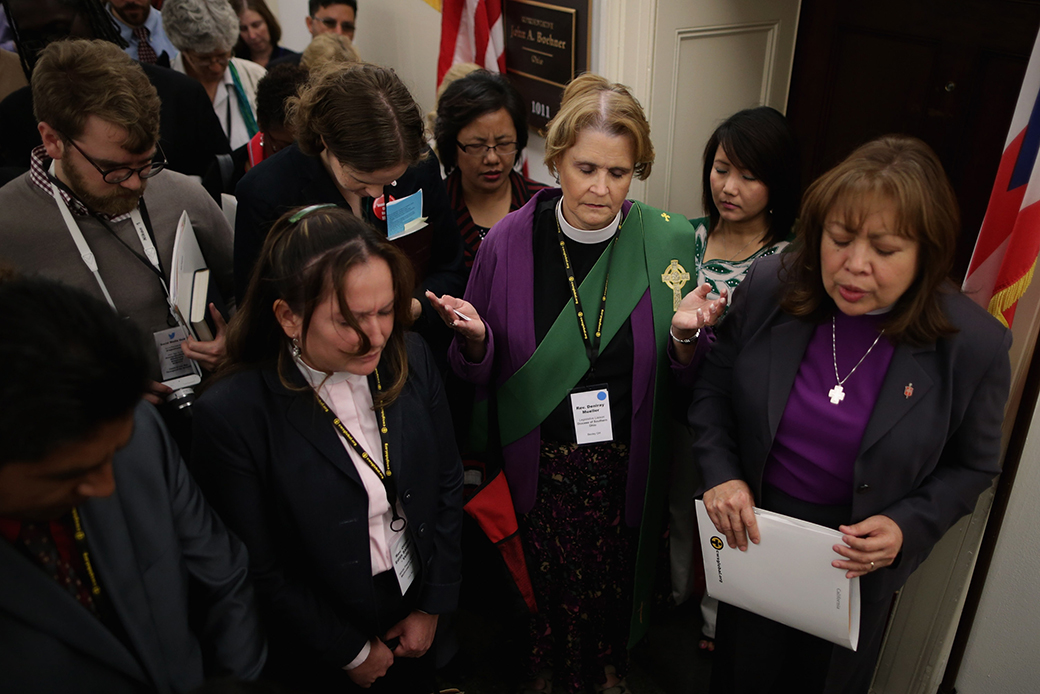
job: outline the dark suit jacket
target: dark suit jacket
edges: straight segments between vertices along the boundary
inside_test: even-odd
[[[959,332],[918,348],[899,343],[895,351],[855,462],[852,523],[882,513],[896,522],[904,534],[902,551],[894,565],[862,577],[865,600],[877,600],[899,588],[956,520],[974,509],[978,497],[998,472],[1003,411],[1010,384],[1010,332],[964,295],[952,291],[942,297],[946,314]],[[760,500],[764,467],[799,367],[816,324],[779,311],[781,255],[758,260],[734,294],[732,306],[701,371],[688,416],[695,435],[693,455],[704,475],[704,491],[733,478],[747,480],[756,498]],[[904,397],[904,386],[913,383],[913,396]]]
[[[235,231],[235,265],[236,295],[240,301],[269,229],[280,216],[293,207],[325,203],[333,203],[349,207],[319,158],[306,155],[294,144],[269,157],[246,173],[235,190],[238,201]],[[415,295],[423,305],[423,316],[413,328],[428,337],[430,328],[443,328],[443,323],[423,295],[426,288],[439,295],[446,293],[460,297],[465,287],[467,275],[463,259],[463,246],[436,157],[429,153],[426,159],[409,168],[396,185],[384,187],[384,196],[400,199],[416,192],[421,188],[423,192],[423,214],[428,217],[428,227],[393,243],[413,262],[419,289]],[[362,202],[365,220],[385,236],[387,231],[386,222],[377,218],[372,211],[372,198],[365,198]]]
[[[140,64],[146,75],[155,87],[161,100],[160,113],[160,143],[167,157],[169,168],[187,175],[203,176],[217,153],[229,153],[230,148],[207,94],[200,82],[171,69],[145,64]],[[31,87],[25,87],[14,92],[0,103],[0,164],[28,170],[31,151],[42,143],[33,112]]]
[[[368,640],[379,634],[368,535],[368,495],[339,437],[295,366],[290,366],[294,389],[286,388],[273,367],[241,372],[217,382],[195,404],[192,468],[213,504],[250,550],[250,568],[271,639],[271,661],[283,663],[291,650],[302,669],[310,659],[338,669],[352,661]],[[407,528],[418,550],[422,575],[417,608],[436,615],[455,609],[461,576],[462,469],[441,382],[426,346],[416,335],[408,335],[409,378],[399,397],[387,409],[391,467],[408,522]]]
[[[133,440],[114,457],[115,494],[86,501],[80,508],[92,559],[104,597],[111,602],[135,650],[131,651],[50,577],[6,541],[0,542],[0,689],[21,694],[93,692],[186,692],[201,684],[205,676],[230,675],[245,679],[257,678],[264,663],[265,647],[247,573],[247,556],[242,543],[230,535],[202,497],[153,407],[143,403],[136,410]]]

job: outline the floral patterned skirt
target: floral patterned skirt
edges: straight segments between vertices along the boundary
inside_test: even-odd
[[[520,530],[539,610],[531,619],[528,671],[532,677],[545,670],[552,670],[553,692],[572,694],[593,690],[605,682],[605,666],[614,666],[619,677],[625,677],[628,664],[627,643],[631,611],[638,529],[626,526],[623,515],[629,452],[626,444],[608,443],[583,446],[542,442],[536,506],[520,518]]]

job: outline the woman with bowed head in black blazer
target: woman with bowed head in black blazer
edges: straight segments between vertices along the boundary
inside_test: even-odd
[[[432,660],[428,655],[440,615],[455,609],[460,579],[462,470],[439,376],[426,343],[407,331],[414,275],[405,256],[353,214],[333,205],[317,205],[288,213],[277,221],[267,239],[240,310],[228,331],[228,359],[221,377],[195,404],[192,468],[223,519],[246,544],[269,641],[268,676],[297,690],[317,692],[359,690],[424,694],[432,691]]]
[[[714,525],[733,548],[769,540],[758,528],[752,508],[756,506],[837,529],[843,534],[831,565],[849,578],[861,577],[862,607],[858,651],[851,651],[729,605],[720,605],[712,692],[778,692],[796,683],[800,692],[868,692],[893,594],[958,518],[970,512],[999,469],[1001,426],[1010,380],[1010,332],[949,282],[960,219],[953,191],[934,152],[919,139],[890,135],[864,145],[807,189],[797,227],[796,251],[758,260],[734,293],[734,301],[701,371],[688,417],[695,432],[693,454],[703,473],[704,503]]]

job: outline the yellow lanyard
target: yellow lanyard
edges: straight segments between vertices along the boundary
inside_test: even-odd
[[[315,396],[321,408],[330,418],[334,427],[346,440],[367,465],[371,468],[383,484],[392,515],[391,528],[396,533],[405,527],[405,519],[398,514],[397,507],[397,493],[396,482],[391,469],[389,455],[388,431],[384,406],[379,408],[380,426],[380,436],[383,449],[385,472],[381,469],[368,452],[364,449],[356,438],[352,435],[339,418],[316,392]],[[382,393],[381,382],[377,368],[375,375],[378,392]]]

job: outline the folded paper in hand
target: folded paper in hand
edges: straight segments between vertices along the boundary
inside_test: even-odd
[[[830,563],[841,556],[833,551],[834,544],[841,543],[842,534],[836,530],[761,509],[754,508],[761,537],[760,544],[749,543],[746,553],[729,547],[723,534],[718,532],[708,516],[702,501],[697,500],[696,505],[700,541],[704,562],[707,592],[712,597],[855,651],[858,644],[860,613],[859,578],[846,579],[845,570],[832,567]]]
[[[397,200],[393,200],[386,205],[387,225],[387,237],[392,240],[409,235],[427,226],[427,218],[422,216],[423,194],[420,188],[416,193]]]

